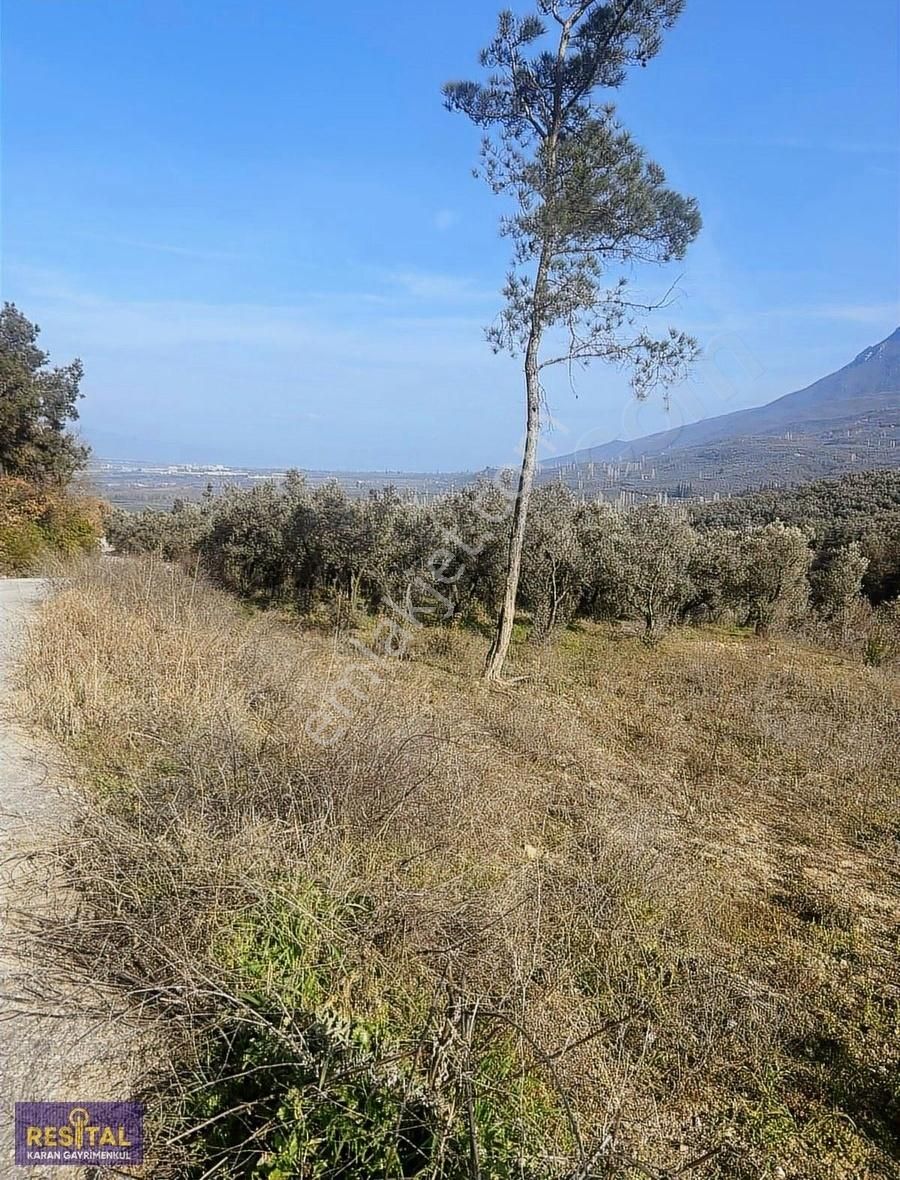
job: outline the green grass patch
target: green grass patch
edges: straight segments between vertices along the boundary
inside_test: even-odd
[[[323,1180],[337,1177],[394,1180],[440,1176],[444,1180],[539,1180],[551,1173],[535,1160],[546,1158],[548,1141],[563,1150],[571,1148],[571,1134],[553,1093],[530,1066],[522,1041],[506,1023],[440,1010],[424,979],[407,976],[401,988],[374,955],[362,953],[368,905],[365,899],[331,899],[322,887],[307,881],[286,885],[271,898],[225,922],[214,942],[213,957],[232,981],[233,993],[225,1009],[202,1036],[203,1048],[187,1071],[159,1097],[168,1104],[180,1092],[177,1117],[168,1130],[187,1146],[177,1175],[197,1180],[218,1162],[215,1175],[230,1180]]]

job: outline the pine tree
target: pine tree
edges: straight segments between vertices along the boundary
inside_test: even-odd
[[[701,227],[697,203],[668,188],[662,168],[648,158],[617,119],[614,107],[597,99],[598,92],[621,86],[631,66],[646,65],[660,49],[663,31],[673,26],[685,0],[539,0],[537,13],[520,18],[507,11],[500,14],[496,37],[480,56],[487,80],[448,83],[443,90],[449,109],[461,111],[485,131],[482,173],[494,192],[512,199],[515,211],[502,222],[502,232],[513,241],[513,260],[504,290],[505,306],[487,336],[496,350],[507,350],[523,358],[526,402],[526,438],[511,523],[505,591],[485,674],[491,680],[500,678],[512,633],[527,515],[536,465],[542,401],[542,371],[554,365],[585,366],[595,359],[630,367],[634,392],[643,398],[656,386],[676,379],[696,353],[696,342],[674,328],[658,340],[637,326],[638,316],[654,308],[633,298],[626,279],[609,272],[636,262],[665,263],[681,257]]]
[[[88,451],[67,428],[68,423],[78,418],[77,402],[81,395],[79,388],[83,373],[81,362],[77,359],[62,367],[48,367],[49,356],[37,344],[39,329],[24,316],[14,304],[6,302],[0,310],[0,475],[18,476],[36,483],[65,484],[87,461]]]

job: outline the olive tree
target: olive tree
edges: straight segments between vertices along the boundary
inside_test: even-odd
[[[759,634],[766,634],[770,629],[781,626],[802,615],[808,603],[809,591],[808,577],[812,556],[807,536],[802,529],[776,521],[763,527],[750,530],[743,535],[738,591],[746,603],[748,621]]]
[[[689,599],[691,591],[690,566],[698,536],[684,517],[672,510],[653,503],[619,515],[614,526],[602,533],[599,557],[613,607],[620,614],[643,621],[645,639],[650,642],[658,638],[677,617]]]
[[[482,610],[495,614],[502,595],[504,576],[504,535],[489,522],[503,519],[505,506],[504,494],[491,481],[479,480],[440,500],[435,506],[435,516],[441,531],[441,544],[434,557],[442,563],[442,577],[460,613],[469,614]]]
[[[227,589],[264,602],[274,602],[289,591],[292,559],[288,544],[288,522],[291,505],[291,498],[274,483],[264,482],[248,490],[229,489],[212,502],[208,525],[198,545],[203,565],[212,578]]]
[[[106,540],[118,555],[156,554],[165,560],[173,561],[185,558],[195,551],[201,542],[209,522],[207,506],[176,500],[171,511],[164,512],[149,508],[136,513],[115,509],[107,516],[104,528]]]
[[[862,587],[869,563],[858,542],[852,542],[835,550],[821,569],[815,572],[814,587],[818,608],[823,617],[835,624],[845,638],[853,616],[854,609],[862,604]]]
[[[621,511],[605,501],[595,500],[581,505],[577,521],[580,543],[584,554],[585,580],[582,595],[581,608],[587,616],[597,618],[615,616],[617,607],[613,600],[615,588],[611,580],[613,571],[606,567],[602,559],[604,540],[608,535],[617,533],[621,522]]]
[[[364,507],[357,501],[351,500],[337,481],[330,481],[316,489],[309,498],[303,501],[303,513],[310,525],[304,536],[303,559],[296,569],[303,568],[307,575],[307,584],[302,587],[302,595],[306,601],[317,591],[328,592],[338,596],[346,596],[352,610],[357,606],[364,569],[372,562],[370,543],[373,539],[369,531]]]
[[[685,612],[692,621],[700,622],[718,618],[728,609],[740,607],[743,603],[744,557],[741,532],[726,528],[714,528],[698,533],[689,569],[692,590]]]
[[[415,605],[420,606],[419,622],[448,620],[456,613],[452,595],[448,590],[450,583],[442,581],[442,571],[448,568],[442,554],[442,537],[440,528],[431,509],[425,506],[405,502],[400,505],[392,520],[392,529],[385,555],[384,583],[385,593],[396,603],[401,603],[411,609]]]
[[[537,488],[529,515],[522,560],[521,584],[523,600],[533,613],[532,639],[539,642],[548,639],[555,629],[570,622],[579,605],[587,578],[586,557],[579,521],[579,506],[568,488],[554,483]]]
[[[682,0],[538,0],[537,12],[519,18],[507,10],[500,14],[496,36],[480,56],[486,79],[448,83],[443,90],[449,108],[466,114],[483,132],[483,174],[493,191],[511,200],[512,210],[502,223],[502,232],[512,239],[512,266],[504,289],[505,306],[487,335],[495,350],[507,350],[523,359],[527,427],[509,534],[504,593],[485,673],[490,680],[500,678],[512,633],[528,511],[536,465],[542,401],[542,375],[550,366],[585,366],[595,359],[629,368],[635,394],[645,397],[654,386],[674,380],[697,351],[694,340],[673,329],[657,340],[637,325],[637,317],[654,306],[633,297],[622,270],[636,263],[664,263],[681,258],[701,227],[697,203],[668,188],[662,168],[649,159],[617,119],[615,108],[600,93],[621,87],[631,67],[646,65],[660,50],[663,32],[672,26],[684,7]]]

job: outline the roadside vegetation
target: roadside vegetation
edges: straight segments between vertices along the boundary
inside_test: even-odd
[[[22,576],[46,568],[50,564],[95,550],[103,534],[104,512],[102,503],[94,497],[76,494],[52,487],[38,485],[13,477],[0,477],[0,575]]]
[[[12,303],[5,303],[0,311],[0,575],[22,575],[57,559],[64,559],[97,548],[103,531],[103,507],[98,499],[71,489],[72,476],[86,463],[87,451],[67,428],[76,419],[82,368],[78,359],[63,367],[50,367],[48,355],[37,345],[39,330]]]
[[[34,717],[67,749],[84,798],[75,833],[60,850],[81,900],[77,927],[38,931],[41,943],[153,1020],[162,1047],[142,1086],[152,1112],[151,1176],[256,1180],[315,1177],[587,1177],[827,1178],[896,1176],[900,1111],[897,971],[900,683],[890,662],[868,667],[854,654],[722,620],[670,629],[649,646],[632,622],[573,617],[551,643],[531,643],[517,624],[510,660],[518,681],[500,691],[479,680],[489,629],[458,621],[421,628],[410,651],[355,710],[341,743],[325,748],[306,737],[305,720],[353,656],[322,612],[258,608],[212,587],[198,570],[149,558],[90,563],[46,604],[22,673]],[[375,620],[364,612],[339,625],[364,642]]]

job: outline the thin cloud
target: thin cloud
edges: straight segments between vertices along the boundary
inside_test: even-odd
[[[77,235],[80,238],[97,241],[128,248],[205,261],[235,261],[247,256],[230,251],[201,249],[175,244],[107,234],[101,234],[84,231]]]
[[[480,286],[469,277],[412,270],[390,271],[385,277],[388,284],[396,290],[416,300],[431,300],[437,302],[450,302],[481,303],[489,299],[498,300],[497,292]]]
[[[446,232],[460,221],[458,213],[451,209],[442,209],[437,211],[434,217],[434,222],[435,228],[442,232]]]
[[[164,299],[158,300],[116,299],[80,288],[72,277],[39,269],[16,267],[12,272],[17,298],[25,308],[36,308],[38,321],[66,337],[66,347],[115,354],[159,352],[186,347],[236,347],[301,356],[313,351],[341,362],[397,364],[421,348],[420,362],[430,358],[440,364],[464,353],[487,355],[477,315],[449,314],[435,294],[441,292],[448,298],[466,288],[439,276],[417,276],[400,285],[405,294],[430,290],[437,305],[432,313],[420,299],[412,307],[395,299],[378,299],[363,309],[364,296],[357,293],[336,294],[324,299],[315,294],[291,303],[222,302]]]
[[[781,319],[817,320],[865,325],[876,327],[896,326],[900,319],[900,303],[893,302],[862,304],[846,303],[800,306],[772,309],[759,313],[763,317]]]

